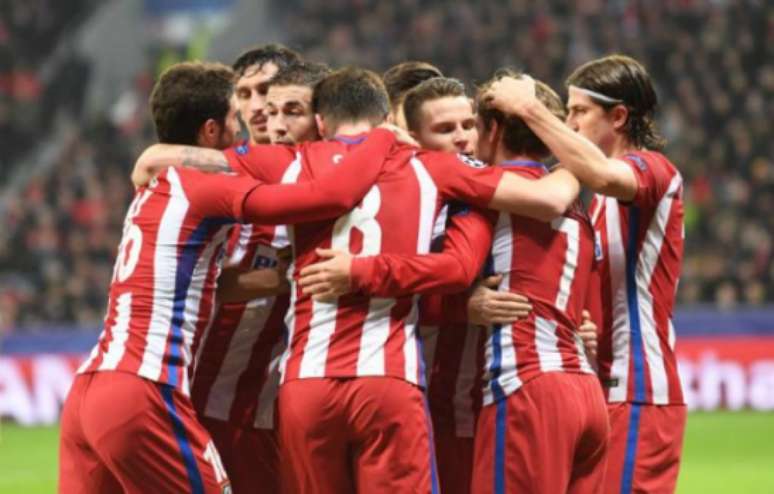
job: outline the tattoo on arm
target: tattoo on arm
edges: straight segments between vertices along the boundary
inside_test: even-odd
[[[216,158],[213,150],[203,149],[191,146],[187,146],[182,149],[181,156],[181,163],[183,167],[195,168],[202,171],[210,173],[223,172],[233,172],[225,157],[221,154]]]

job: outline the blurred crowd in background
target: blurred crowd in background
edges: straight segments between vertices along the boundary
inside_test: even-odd
[[[501,66],[521,68],[564,93],[563,81],[576,66],[592,58],[617,51],[642,60],[656,82],[661,103],[659,125],[669,143],[665,151],[685,177],[686,221],[686,255],[678,296],[679,305],[710,304],[726,309],[774,302],[774,142],[770,117],[774,112],[774,5],[764,1],[565,1],[479,0],[475,2],[346,0],[274,0],[267,13],[286,36],[281,41],[312,59],[333,65],[358,64],[380,71],[398,62],[413,59],[429,61],[473,87]],[[138,74],[131,88],[133,98],[143,104],[127,109],[107,108],[102,116],[82,114],[83,89],[89,76],[88,63],[66,51],[45,75],[38,64],[66,41],[68,28],[84,19],[94,2],[57,2],[53,0],[11,0],[0,7],[0,101],[1,187],[22,153],[45,142],[48,119],[54,106],[67,113],[73,129],[50,169],[8,196],[0,226],[0,330],[40,327],[51,323],[97,327],[102,319],[111,271],[125,210],[133,194],[128,175],[137,153],[155,138],[143,106],[159,66],[159,49],[150,52],[146,70]]]

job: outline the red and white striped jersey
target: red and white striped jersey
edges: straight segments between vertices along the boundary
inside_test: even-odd
[[[487,405],[503,399],[520,388],[522,384],[547,372],[593,373],[576,328],[580,325],[593,264],[593,233],[590,222],[580,203],[576,202],[565,214],[549,223],[504,213],[489,216],[494,228],[491,252],[491,272],[504,275],[499,289],[526,295],[534,306],[528,318],[509,325],[494,325],[488,329],[485,352],[486,360],[483,404]],[[528,178],[538,178],[548,172],[544,166],[536,162],[507,161],[502,164]]]
[[[357,255],[372,255],[384,252],[412,254],[428,252],[437,215],[443,203],[449,199],[460,198],[478,205],[488,205],[502,174],[502,170],[470,168],[453,154],[419,151],[406,146],[398,149],[387,160],[377,181],[357,208],[334,221],[299,224],[288,228],[296,259],[290,270],[294,279],[300,269],[319,260],[315,248],[345,249]],[[334,303],[315,302],[294,284],[291,293],[291,307],[286,322],[289,332],[289,345],[281,363],[283,381],[302,378],[329,377],[387,376],[404,379],[415,384],[425,385],[421,369],[421,355],[416,332],[418,316],[417,297],[374,298],[359,294],[341,297]],[[299,146],[298,156],[290,156],[299,181],[307,181],[329,172],[349,149],[363,140],[364,136],[344,137],[316,146]],[[258,146],[228,154],[232,167],[244,170],[261,170],[277,160]]]
[[[596,239],[595,251],[598,262],[602,296],[601,307],[601,330],[598,355],[600,375],[608,401],[656,404],[684,404],[674,349],[674,332],[672,314],[682,261],[684,236],[682,190],[682,178],[676,168],[659,152],[642,151],[628,154],[622,158],[633,170],[638,182],[638,191],[632,203],[623,203],[614,198],[596,195],[590,208]]]
[[[217,304],[215,315],[203,335],[201,345],[193,350],[196,356],[193,374],[191,395],[197,414],[232,423],[239,427],[274,428],[274,407],[280,379],[279,360],[286,347],[284,318],[289,305],[289,294],[273,297],[265,297],[246,302]],[[277,250],[289,247],[286,226],[250,225],[235,225],[231,233],[226,248],[225,265],[249,269],[277,267]],[[252,175],[268,183],[286,182],[294,177],[292,170],[286,179],[282,167],[293,153],[289,154],[274,165]]]
[[[238,426],[270,429],[274,427],[274,406],[279,384],[279,358],[285,348],[285,334],[284,319],[290,297],[286,294],[275,297],[265,297],[238,303],[217,303],[213,318],[201,337],[201,341],[194,345],[195,356],[191,386],[191,395],[194,406],[199,415],[229,422]],[[231,232],[226,248],[225,266],[245,269],[272,268],[278,266],[277,249],[287,246],[287,239],[282,234],[286,228],[261,225],[236,225]]]
[[[187,369],[192,360],[191,349],[195,336],[208,322],[212,311],[215,281],[219,273],[223,245],[232,224],[243,215],[241,209],[247,195],[259,184],[252,180],[221,174],[208,174],[186,168],[167,168],[147,186],[138,189],[126,215],[122,240],[119,246],[112,280],[103,332],[86,362],[80,367],[79,372],[118,371],[133,373],[150,380],[171,385],[188,394],[189,390]]]
[[[443,427],[454,430],[458,437],[474,437],[476,419],[481,405],[481,393],[483,334],[480,326],[468,325],[464,320],[456,323],[448,322],[440,326],[430,325],[420,325],[420,333],[422,344],[424,361],[427,369],[427,393],[429,406],[435,427]]]
[[[474,437],[476,420],[481,406],[481,400],[484,334],[481,327],[467,323],[467,307],[468,291],[458,293],[446,295],[426,295],[422,297],[419,328],[426,371],[427,397],[434,428],[453,431],[457,437],[468,438]],[[444,223],[436,225],[437,239],[434,235],[432,252],[441,252],[447,223],[463,229],[468,207],[454,203],[445,207],[445,213],[438,217]]]
[[[511,325],[497,325],[486,329],[483,404],[487,405],[502,399],[516,391],[523,383],[544,373],[553,371],[593,373],[577,332],[584,306],[593,262],[593,232],[588,218],[578,202],[561,217],[549,223],[506,213],[472,211],[461,221],[453,222],[447,232],[447,243],[443,253],[412,257],[383,255],[354,261],[352,267],[353,285],[369,293],[402,293],[407,289],[414,291],[439,291],[458,284],[457,277],[469,282],[470,278],[457,273],[454,266],[463,263],[471,264],[474,272],[479,272],[489,252],[490,259],[486,270],[487,274],[503,274],[500,289],[526,295],[533,303],[533,310],[528,318]],[[537,179],[547,171],[542,164],[528,161],[506,161],[500,166],[528,178]]]

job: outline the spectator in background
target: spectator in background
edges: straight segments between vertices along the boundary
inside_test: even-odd
[[[539,2],[488,0],[450,4],[439,0],[388,2],[373,0],[275,0],[270,3],[273,22],[290,37],[284,41],[312,58],[336,65],[353,63],[381,69],[409,60],[425,60],[466,83],[481,81],[498,65],[515,65],[558,88],[572,68],[594,57],[616,51],[632,55],[648,66],[663,104],[659,124],[670,144],[665,151],[680,169],[686,183],[686,254],[678,297],[678,304],[714,303],[724,308],[774,302],[774,160],[774,143],[769,116],[774,113],[774,61],[770,23],[774,10],[770,2],[604,2],[585,0],[571,4],[557,0]],[[55,322],[97,326],[104,313],[104,283],[122,223],[114,211],[123,211],[131,194],[127,169],[120,166],[153,139],[146,118],[131,125],[103,118],[86,121],[64,105],[78,131],[47,177],[41,177],[16,194],[5,212],[0,233],[0,310],[8,328]],[[86,10],[88,1],[68,2],[11,0],[0,5],[0,143],[4,152],[0,159],[4,172],[18,151],[41,141],[48,121],[39,117],[39,107],[24,96],[51,90],[37,75],[38,66],[74,20]],[[138,75],[138,101],[147,98],[147,75]]]

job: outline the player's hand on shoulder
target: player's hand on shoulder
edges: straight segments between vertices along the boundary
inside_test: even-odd
[[[396,140],[401,143],[416,147],[420,147],[419,146],[418,142],[409,134],[407,130],[400,127],[396,125],[384,122],[378,128],[384,129],[390,131],[396,136]]]
[[[338,297],[351,292],[351,282],[350,275],[353,256],[347,252],[329,249],[317,249],[315,253],[323,259],[317,263],[304,267],[300,273],[299,283],[304,294],[311,295],[314,300],[324,302],[333,302]]]
[[[527,317],[532,310],[532,305],[525,296],[510,292],[496,291],[497,287],[502,279],[502,274],[482,279],[474,288],[468,300],[468,319],[471,324],[481,325],[504,324],[510,324]]]

